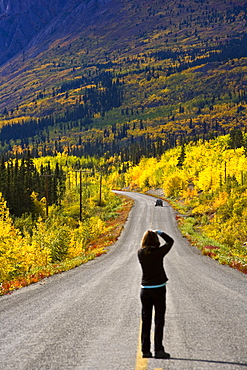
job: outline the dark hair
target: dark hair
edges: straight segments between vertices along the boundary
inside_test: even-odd
[[[144,248],[146,253],[150,253],[150,250],[153,248],[158,248],[160,245],[159,239],[156,233],[150,230],[147,230],[144,234],[141,243],[141,248]]]

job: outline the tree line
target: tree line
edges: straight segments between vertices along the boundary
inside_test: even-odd
[[[52,170],[49,163],[45,166],[41,165],[40,172],[35,166],[29,152],[22,158],[18,160],[18,156],[6,162],[3,155],[0,167],[0,192],[7,203],[9,209],[11,214],[17,217],[21,217],[22,214],[31,213],[35,218],[36,214],[35,200],[40,200],[45,197],[48,205],[59,204],[64,190],[65,178],[65,174],[57,163],[55,170]]]

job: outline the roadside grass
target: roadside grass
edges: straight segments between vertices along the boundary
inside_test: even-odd
[[[120,196],[122,199],[122,205],[118,209],[106,222],[107,228],[107,232],[94,239],[90,240],[87,247],[81,255],[72,259],[67,259],[61,262],[37,268],[31,271],[24,276],[20,276],[10,281],[5,281],[0,284],[0,296],[9,294],[13,291],[29,285],[43,280],[49,277],[62,272],[67,271],[107,253],[107,247],[115,243],[120,235],[132,207],[134,201],[124,196]]]
[[[178,202],[173,199],[166,199],[171,205],[178,213],[176,217],[179,228],[183,236],[185,236],[189,242],[200,250],[202,254],[211,258],[219,262],[220,264],[227,265],[240,271],[246,274],[247,272],[247,250],[246,246],[235,247],[235,248],[224,245],[213,239],[209,237],[204,233],[200,230],[200,225],[195,217],[191,217],[190,212],[184,205]]]

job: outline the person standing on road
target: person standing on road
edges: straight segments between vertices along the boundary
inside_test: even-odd
[[[151,344],[150,340],[150,336],[152,320],[152,311],[154,306],[155,311],[155,315],[154,319],[155,323],[154,348],[155,352],[155,358],[170,358],[170,354],[165,352],[163,344],[163,334],[165,321],[166,301],[166,283],[168,279],[165,272],[163,262],[164,257],[170,250],[174,242],[174,241],[170,236],[163,232],[158,230],[154,231],[148,230],[144,233],[141,244],[141,247],[138,251],[138,257],[142,270],[142,281],[140,297],[141,297],[142,309],[142,326],[141,339],[143,358],[153,357],[150,348]],[[158,235],[165,240],[165,245],[160,246]]]

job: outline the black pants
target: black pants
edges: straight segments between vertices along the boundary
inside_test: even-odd
[[[166,301],[166,286],[158,288],[142,288],[140,296],[141,296],[142,308],[142,331],[141,335],[142,347],[142,352],[149,352],[151,343],[150,340],[150,336],[152,321],[152,312],[154,306],[155,313],[154,320],[155,324],[154,347],[155,352],[161,350],[165,350],[162,343],[163,339],[163,334],[165,321]]]

